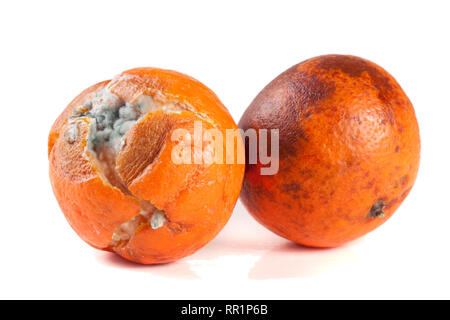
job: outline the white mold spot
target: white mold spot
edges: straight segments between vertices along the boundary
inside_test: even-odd
[[[139,227],[150,224],[152,229],[158,229],[163,225],[166,220],[165,216],[163,211],[156,209],[154,206],[147,202],[141,204],[142,209],[141,212],[131,219],[117,227],[112,237],[112,246],[116,245],[120,242],[126,242],[130,240],[135,234]]]
[[[78,108],[73,113],[71,119],[83,117],[87,117],[91,119],[90,133],[88,139],[88,149],[95,153],[98,147],[105,146],[113,149],[116,154],[120,151],[124,143],[124,139],[129,130],[152,108],[149,107],[153,104],[153,100],[150,96],[142,95],[135,104],[130,104],[125,102],[106,88],[97,93],[93,100]]]
[[[138,107],[139,105],[140,111],[143,113],[149,113],[154,105],[154,100],[149,96],[145,95],[141,95],[137,102]]]
[[[93,109],[97,109],[100,107],[107,106],[107,107],[112,109],[116,109],[123,105],[123,101],[116,95],[112,93],[106,88],[97,93],[95,98],[93,99],[92,103]]]
[[[138,112],[133,106],[126,104],[125,106],[119,109],[119,116],[121,119],[128,120],[135,120],[139,118]]]
[[[166,220],[165,216],[163,211],[157,210],[156,210],[151,217],[150,222],[152,229],[157,229],[163,226],[163,225]]]
[[[78,129],[77,122],[70,122],[64,134],[64,137],[67,142],[71,144],[72,144],[77,140],[78,136]]]

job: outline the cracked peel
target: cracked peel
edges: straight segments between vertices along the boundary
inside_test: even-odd
[[[205,126],[232,129],[236,126],[225,108],[211,91],[199,82],[189,77],[172,71],[150,68],[128,70],[111,81],[105,81],[87,89],[69,104],[55,122],[49,136],[50,177],[55,195],[69,223],[81,238],[94,247],[115,252],[128,260],[148,264],[170,262],[191,254],[211,240],[220,230],[229,218],[239,193],[244,169],[244,165],[177,166],[170,160],[170,152],[173,145],[169,138],[172,129],[181,126],[189,126],[193,119],[202,120]],[[76,131],[67,127],[70,121],[77,121]],[[211,187],[209,181],[216,181]]]

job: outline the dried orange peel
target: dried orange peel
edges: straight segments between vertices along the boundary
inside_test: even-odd
[[[153,68],[138,68],[122,72],[112,80],[102,82],[88,88],[71,102],[53,124],[48,141],[50,178],[55,196],[70,225],[83,240],[93,247],[114,252],[131,261],[146,264],[171,262],[192,254],[215,237],[229,219],[239,194],[244,172],[244,164],[206,163],[174,163],[171,157],[173,149],[178,142],[172,139],[173,130],[182,128],[193,134],[195,121],[201,121],[203,128],[213,128],[223,131],[237,128],[230,114],[212,91],[195,79],[177,72]],[[226,150],[224,157],[230,152],[236,154],[243,152],[242,141],[239,137],[234,147]],[[211,152],[204,143],[198,151],[192,146],[192,152]]]

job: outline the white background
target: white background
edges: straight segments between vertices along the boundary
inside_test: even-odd
[[[0,298],[354,298],[450,298],[450,231],[449,148],[450,124],[450,8],[447,1],[424,1],[420,4],[412,1],[291,1],[128,1],[2,1],[0,5],[0,73],[1,107],[4,112],[1,124],[1,141]],[[256,94],[273,78],[292,65],[311,57],[329,53],[353,54],[372,60],[394,75],[413,103],[421,129],[422,155],[418,179],[410,195],[390,221],[364,238],[336,249],[319,250],[300,247],[274,235],[255,222],[239,202],[229,223],[218,237],[194,255],[172,264],[156,266],[135,265],[111,254],[98,251],[83,243],[70,228],[53,197],[48,177],[47,135],[53,121],[74,96],[89,86],[132,67],[151,66],[176,70],[194,76],[215,91],[237,121]]]

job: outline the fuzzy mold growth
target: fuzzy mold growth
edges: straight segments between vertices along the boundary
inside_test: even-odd
[[[122,245],[127,243],[136,232],[139,228],[149,223],[152,229],[157,229],[161,227],[166,222],[166,218],[164,212],[155,208],[150,202],[143,200],[141,202],[141,212],[137,215],[128,221],[122,224],[116,228],[113,235],[111,244],[113,247]]]
[[[116,158],[123,146],[126,135],[133,126],[149,112],[157,110],[164,110],[170,112],[178,112],[180,108],[170,105],[158,106],[150,96],[142,95],[136,103],[130,104],[108,90],[107,87],[98,92],[92,100],[77,108],[69,119],[69,122],[74,123],[81,118],[86,118],[90,119],[89,133],[87,141],[87,151],[93,155],[101,174],[111,185],[116,187],[126,194],[135,198],[140,202],[141,211],[134,217],[116,228],[112,237],[111,246],[125,245],[140,227],[150,225],[152,229],[160,228],[166,220],[165,212],[158,209],[148,201],[132,194],[125,183],[116,170]],[[66,139],[69,143],[78,133],[73,131],[77,128],[72,125],[68,127]]]
[[[113,94],[108,90],[104,89],[99,92],[93,100],[75,110],[71,118],[73,119],[83,117],[87,117],[91,119],[91,123],[88,140],[88,147],[91,151],[98,152],[98,149],[105,147],[112,149],[117,154],[123,146],[124,138],[127,132],[137,123],[140,118],[147,113],[149,108],[153,103],[153,99],[148,96],[142,96],[134,105],[125,102],[117,96]]]

